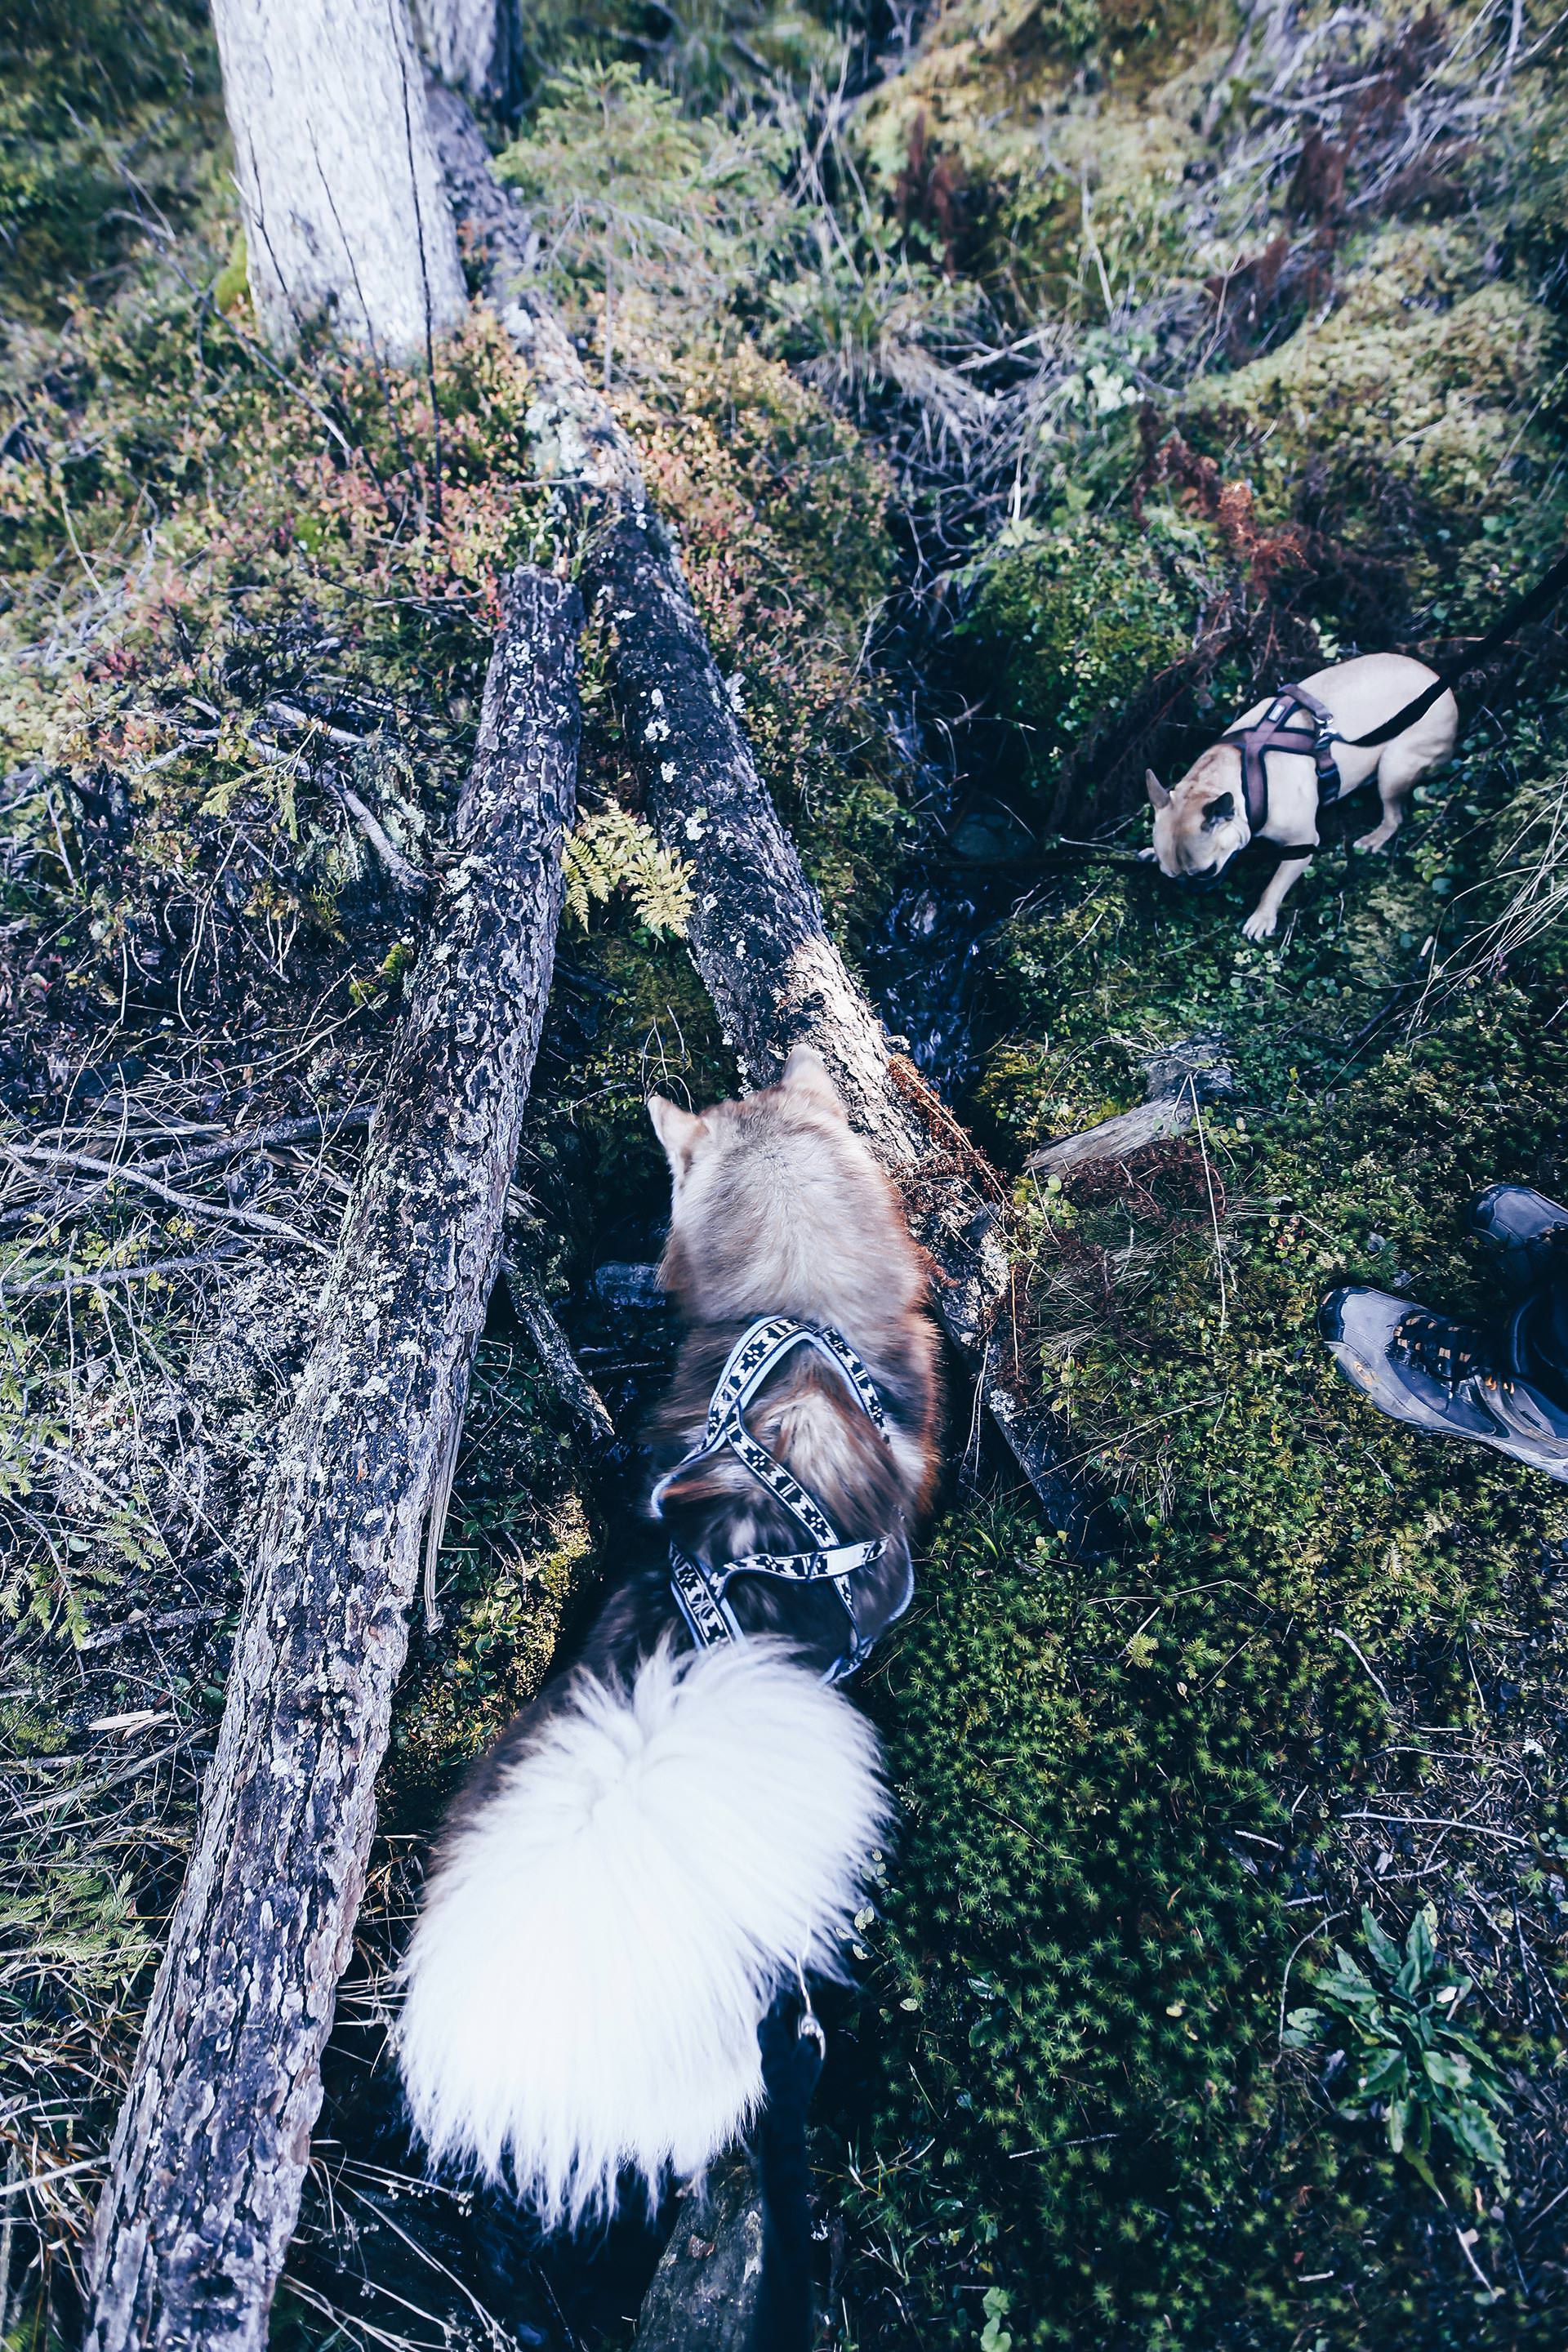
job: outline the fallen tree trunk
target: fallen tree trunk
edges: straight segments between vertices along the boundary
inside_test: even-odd
[[[216,1755],[114,2143],[90,2250],[89,2352],[139,2347],[258,2348],[300,2201],[338,1980],[349,1958],[374,1822],[374,1797],[419,1566],[421,1535],[458,1417],[500,1254],[503,1213],[549,989],[563,891],[562,843],[574,816],[579,719],[574,665],[583,609],[574,590],[527,570],[516,574],[487,682],[478,754],[454,823],[457,857],[446,874],[319,1312],[318,1334],[269,1473]]]
[[[430,90],[431,124],[459,223],[503,324],[530,365],[539,389],[528,418],[542,473],[587,516],[582,574],[591,606],[611,634],[613,684],[649,811],[664,842],[693,863],[696,901],[687,943],[748,1084],[773,1080],[794,1043],[808,1039],[828,1064],[855,1124],[900,1187],[914,1231],[934,1264],[938,1306],[950,1336],[978,1376],[995,1421],[1056,1525],[1082,1533],[1083,1506],[1056,1467],[1048,1435],[1006,1387],[994,1328],[1007,1308],[1011,1269],[997,1230],[1006,1210],[1005,1188],[907,1058],[894,1053],[880,1020],[828,934],[821,902],[776,812],[714,661],[668,532],[649,506],[633,446],[534,283],[535,246],[524,215],[493,179],[484,142],[467,106],[450,91]]]

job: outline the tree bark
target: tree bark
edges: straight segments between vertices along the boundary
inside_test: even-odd
[[[499,1265],[503,1213],[552,969],[564,835],[574,818],[579,719],[574,663],[583,610],[574,590],[521,570],[489,671],[477,759],[454,822],[455,845],[320,1309],[317,1337],[262,1496],[257,1549],[194,1854],[174,1917],[113,2147],[90,2252],[89,2352],[150,2347],[260,2348],[273,2293],[297,2213],[338,1980],[349,1958],[374,1821],[374,1796],[420,1560],[420,1539]]]
[[[751,2156],[742,2149],[715,2168],[700,2194],[687,2192],[642,2305],[631,2352],[748,2352],[752,2345],[763,2270],[764,2231],[760,2193]]]
[[[1083,1533],[1083,1505],[1056,1468],[1048,1432],[1005,1385],[1007,1353],[994,1346],[995,1325],[1007,1310],[1012,1273],[998,1229],[1006,1211],[1006,1189],[910,1062],[893,1052],[881,1021],[828,935],[822,906],[765,787],[697,616],[669,532],[651,509],[632,445],[533,281],[535,245],[524,213],[493,178],[483,140],[468,109],[450,92],[432,91],[431,120],[450,194],[500,319],[538,381],[528,421],[542,473],[589,515],[582,572],[591,606],[611,629],[613,684],[648,808],[663,841],[694,864],[696,903],[687,943],[748,1084],[769,1083],[795,1043],[809,1039],[827,1062],[855,1124],[900,1187],[913,1231],[932,1259],[938,1307],[949,1334],[979,1379],[996,1423],[1055,1524]]]
[[[439,79],[478,104],[508,110],[515,100],[521,31],[515,0],[411,0],[415,31],[424,56]]]
[[[466,307],[466,289],[425,104],[424,78],[403,0],[212,0],[226,102],[245,224],[249,281],[258,318],[275,348],[290,348],[306,321],[323,316],[343,335],[395,362],[415,358],[456,326]]]

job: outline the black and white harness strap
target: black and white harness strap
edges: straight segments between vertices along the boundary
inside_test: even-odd
[[[880,1396],[866,1368],[840,1333],[785,1317],[773,1317],[753,1322],[732,1347],[714,1390],[702,1441],[657,1482],[649,1500],[654,1517],[661,1517],[665,1494],[690,1467],[726,1448],[782,1503],[811,1539],[814,1549],[793,1554],[754,1553],[714,1566],[689,1556],[672,1541],[670,1548],[671,1591],[694,1643],[700,1649],[744,1638],[725,1593],[737,1575],[760,1574],[800,1583],[831,1581],[848,1620],[852,1641],[825,1678],[836,1682],[858,1669],[872,1646],[858,1626],[851,1580],[856,1571],[879,1559],[887,1548],[884,1538],[845,1543],[819,1501],[750,1433],[743,1416],[746,1407],[778,1364],[801,1345],[810,1347],[834,1367],[885,1441],[889,1432]]]

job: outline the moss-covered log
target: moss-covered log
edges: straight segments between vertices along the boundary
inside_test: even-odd
[[[91,2255],[90,2352],[136,2346],[258,2347],[300,2200],[338,1980],[348,1959],[374,1823],[374,1791],[420,1560],[420,1541],[500,1258],[503,1212],[552,976],[565,833],[574,818],[579,719],[575,671],[580,599],[552,578],[521,571],[489,671],[477,759],[455,819],[455,846],[392,1059],[382,1102],[319,1310],[318,1334],[269,1475],[220,1736],[190,1868],[173,1919],[99,2210]]]
[[[482,137],[463,101],[433,87],[430,114],[453,202],[502,321],[528,360],[541,389],[530,416],[543,474],[586,508],[584,588],[611,637],[614,687],[647,803],[663,842],[693,864],[696,903],[688,935],[690,952],[748,1085],[770,1083],[794,1044],[807,1039],[826,1060],[855,1123],[901,1190],[913,1229],[933,1261],[938,1307],[951,1339],[980,1377],[997,1424],[1057,1526],[1080,1530],[1082,1507],[1058,1468],[1048,1437],[999,1383],[1004,1352],[990,1342],[1008,1294],[1009,1264],[995,1230],[1006,1196],[999,1180],[910,1061],[894,1053],[882,1023],[829,935],[821,901],[774,807],[696,613],[671,537],[648,503],[634,448],[530,276],[535,256],[525,215],[491,176]]]

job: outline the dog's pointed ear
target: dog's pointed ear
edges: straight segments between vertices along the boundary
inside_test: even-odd
[[[1227,791],[1217,796],[1206,805],[1203,819],[1204,829],[1211,829],[1234,818],[1235,813],[1235,800],[1233,792]]]
[[[675,1177],[685,1175],[700,1143],[710,1132],[706,1119],[683,1108],[667,1098],[655,1094],[647,1101],[649,1117]]]
[[[1148,797],[1152,804],[1158,813],[1170,805],[1172,794],[1162,783],[1152,770],[1149,767],[1146,771],[1145,782]]]
[[[786,1060],[780,1083],[786,1091],[804,1096],[843,1118],[847,1116],[822,1056],[808,1044],[795,1045]]]

